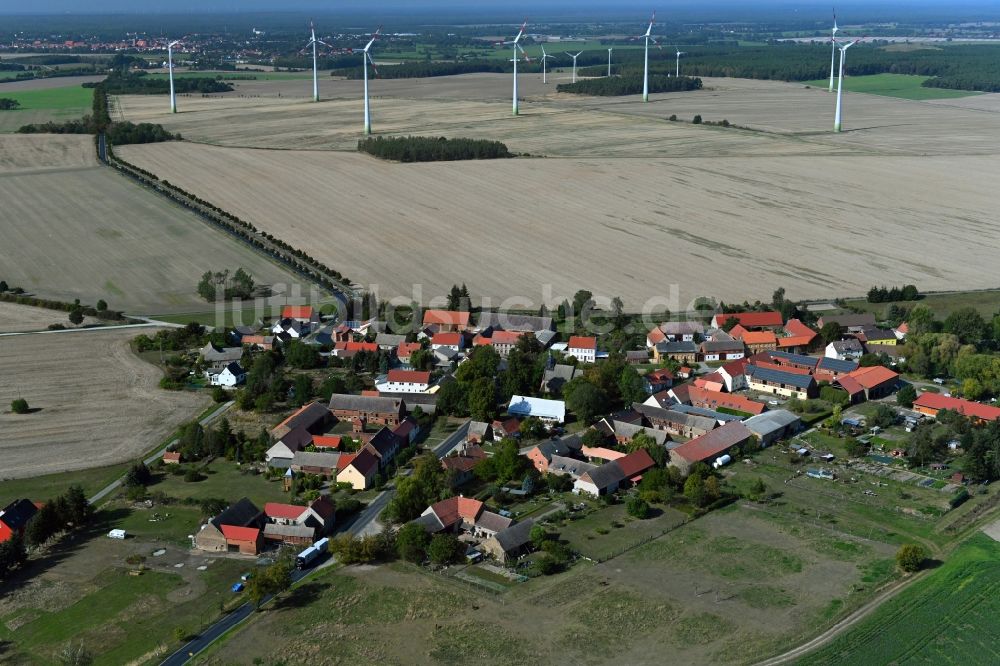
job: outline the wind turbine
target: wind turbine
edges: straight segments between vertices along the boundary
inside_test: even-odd
[[[612,56],[613,48],[608,48],[608,72],[607,76],[611,78],[612,72]]]
[[[314,26],[312,22],[310,24],[311,38],[306,47],[312,46],[313,72],[313,94],[314,102],[319,102],[318,72],[317,59],[317,44],[322,44],[325,46],[329,47],[330,45],[316,38]]]
[[[687,53],[676,50],[676,60],[675,77],[679,77],[679,67],[680,57]]]
[[[519,51],[524,55],[526,62],[530,62],[530,59],[524,51],[519,42],[523,36],[527,23],[527,18],[522,25],[516,37],[511,41],[502,42],[503,45],[513,45],[513,98],[512,109],[515,116],[519,114],[518,95],[518,69]]]
[[[541,58],[543,71],[543,84],[547,84],[547,79],[546,60],[555,57],[550,55],[545,52],[544,45],[542,45],[541,48],[542,54]]]
[[[576,83],[577,61],[578,56],[582,54],[582,51],[574,55],[568,52],[564,52],[568,55],[573,59],[573,64],[572,83]]]
[[[368,67],[369,63],[377,76],[377,69],[370,52],[371,48],[379,36],[382,26],[379,26],[363,50],[364,98],[364,135],[371,135],[371,124],[368,77]]]
[[[857,40],[845,44],[836,46],[840,51],[839,78],[837,92],[835,123],[834,131],[838,133],[842,131],[842,90],[844,67],[844,63],[847,49],[857,43]]]
[[[168,71],[171,113],[177,113],[176,99],[174,81],[174,75],[172,59],[172,53],[173,47],[180,43],[183,40],[176,40],[167,44],[168,56]]]
[[[832,93],[834,89],[835,61],[837,47],[836,40],[836,35],[839,30],[837,24],[835,10],[834,10],[831,43],[831,65],[830,69],[829,92]]]
[[[644,38],[645,42],[644,57],[643,97],[643,102],[648,102],[649,86],[649,46],[652,41],[658,48],[662,48],[651,34],[652,29],[655,22],[655,11],[654,11],[646,31],[643,35],[639,35],[636,39],[640,37]]]

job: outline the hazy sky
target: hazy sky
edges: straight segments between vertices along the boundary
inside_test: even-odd
[[[450,10],[461,13],[489,10],[529,10],[535,13],[544,13],[604,10],[621,11],[634,7],[646,9],[657,7],[663,12],[682,11],[694,14],[699,8],[711,14],[728,6],[741,9],[741,13],[754,6],[784,7],[790,10],[814,11],[831,6],[831,0],[763,0],[753,3],[748,0],[724,0],[708,3],[689,0],[538,0],[531,2],[523,0],[340,0],[196,0],[0,0],[0,13],[32,14],[51,13],[107,13],[174,14],[194,11],[203,12],[316,11],[335,14],[339,9],[354,12],[362,8],[374,11],[412,12]],[[832,3],[845,8],[851,7],[871,9],[893,7],[938,7],[944,12],[980,6],[996,10],[996,0],[869,0],[845,0]]]

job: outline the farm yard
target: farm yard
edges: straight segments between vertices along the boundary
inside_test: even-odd
[[[18,168],[0,173],[0,197],[5,203],[0,218],[4,231],[4,254],[19,257],[17,262],[4,262],[2,279],[37,296],[72,302],[76,298],[90,305],[103,298],[111,308],[131,313],[211,311],[215,309],[196,294],[197,278],[206,270],[246,268],[260,284],[288,285],[299,282],[291,274],[181,208],[164,201],[94,161],[92,136],[0,136],[0,156],[10,156]]]
[[[0,373],[4,378],[0,392],[0,428],[5,433],[0,449],[3,460],[3,478],[16,478],[101,466],[133,459],[156,446],[179,425],[188,420],[208,403],[207,396],[159,389],[161,371],[132,354],[129,343],[137,331],[127,330],[28,335],[6,338],[0,344]],[[26,399],[35,413],[15,415],[7,407],[17,396]]]
[[[860,294],[889,275],[899,282],[920,284],[922,289],[995,286],[1000,273],[983,269],[993,265],[991,249],[980,240],[1000,233],[992,212],[991,184],[1000,170],[999,157],[830,157],[622,160],[576,159],[419,164],[389,164],[359,154],[234,149],[179,143],[124,147],[122,157],[220,206],[313,255],[364,285],[378,285],[381,296],[411,298],[413,284],[422,285],[426,297],[443,294],[454,282],[466,282],[473,293],[499,303],[512,295],[530,299],[538,308],[544,285],[551,285],[550,306],[585,287],[607,297],[621,295],[627,307],[638,309],[649,298],[667,296],[672,282],[680,286],[679,310],[700,295],[731,301],[769,297],[776,285],[785,285],[793,298],[828,297],[831,293]],[[447,251],[435,243],[374,244],[359,228],[370,229],[381,238],[450,238]],[[481,270],[483,247],[507,247],[490,258],[490,271]],[[707,272],[699,269],[722,258],[726,269]],[[924,249],[935,246],[935,262],[928,262]],[[939,233],[943,224],[951,230],[945,239]]]

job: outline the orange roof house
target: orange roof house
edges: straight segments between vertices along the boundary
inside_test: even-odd
[[[262,534],[260,529],[249,527],[242,527],[222,524],[220,529],[225,538],[228,550],[232,551],[236,551],[242,554],[257,555],[260,551],[262,538]]]
[[[163,455],[162,459],[165,464],[179,464],[181,461],[181,453],[178,451],[166,451]]]
[[[740,326],[746,329],[770,328],[775,329],[782,327],[783,321],[780,313],[775,311],[769,311],[767,312],[756,312],[722,313],[716,314],[711,321],[712,326],[716,328],[722,328],[727,320],[734,318]]]
[[[567,349],[581,349],[596,350],[597,346],[597,341],[596,337],[584,336],[571,336],[567,343]]]
[[[930,416],[935,416],[942,410],[953,410],[967,417],[980,421],[991,421],[1000,420],[1000,408],[984,405],[968,400],[940,395],[935,393],[925,392],[920,395],[914,403],[914,410]]]
[[[285,305],[282,311],[282,319],[294,319],[303,322],[314,322],[319,320],[315,309],[311,306],[305,306]]]
[[[338,435],[323,435],[319,436],[313,436],[312,441],[313,446],[318,449],[332,449],[339,450],[342,444],[342,436]]]
[[[442,310],[427,310],[424,312],[423,323],[424,326],[437,325],[439,331],[464,331],[469,328],[470,320],[470,312]]]

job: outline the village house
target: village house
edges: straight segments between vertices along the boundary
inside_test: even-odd
[[[720,340],[707,340],[702,342],[697,349],[701,360],[706,362],[725,361],[740,359],[745,356],[744,343],[735,339],[727,340],[722,339]]]
[[[506,438],[515,438],[520,436],[520,420],[515,416],[510,416],[506,418],[494,420],[491,424],[491,434],[492,440],[498,442]]]
[[[762,447],[768,446],[779,440],[786,439],[797,433],[802,427],[801,420],[798,416],[786,410],[778,409],[759,414],[743,421],[743,425],[758,439]]]
[[[487,458],[487,454],[480,446],[473,444],[465,444],[461,449],[441,459],[442,467],[448,475],[453,488],[458,487],[472,480],[475,467],[478,463]]]
[[[181,452],[177,451],[165,451],[162,457],[163,464],[173,465],[180,464],[182,460]]]
[[[542,340],[546,333],[553,333],[553,319],[547,316],[525,315],[491,311],[480,312],[477,323],[477,327],[480,332],[490,332],[500,330],[524,333],[531,332],[544,344],[551,340],[551,336],[546,340]]]
[[[490,423],[478,421],[470,421],[466,434],[466,444],[482,444],[488,441],[492,441],[492,427]]]
[[[332,356],[339,358],[351,358],[361,352],[374,353],[378,353],[378,347],[377,343],[371,342],[355,341],[349,340],[335,343],[331,352]]]
[[[474,537],[484,539],[492,537],[512,524],[514,520],[486,510],[483,503],[475,499],[458,496],[439,501],[425,509],[421,516],[411,522],[421,525],[429,533],[433,534],[443,532],[455,533],[461,531],[469,533]]]
[[[597,497],[615,492],[625,482],[636,484],[641,478],[642,473],[656,465],[646,449],[639,449],[622,457],[605,463],[580,475],[574,483],[574,493],[585,493]]]
[[[275,336],[285,340],[294,340],[301,339],[307,332],[307,327],[295,319],[280,319],[272,325],[270,331]]]
[[[740,390],[745,389],[747,386],[744,370],[749,361],[745,358],[733,361],[722,366],[716,371],[722,379],[726,390],[731,393]]]
[[[497,351],[501,358],[506,358],[515,347],[522,336],[527,335],[527,333],[515,331],[505,331],[500,330],[493,331],[490,337],[485,337],[481,335],[477,335],[473,341],[473,346],[491,346]]]
[[[700,322],[694,321],[669,321],[661,324],[659,328],[664,334],[666,339],[670,341],[676,341],[693,342],[697,339],[704,336],[704,326]]]
[[[364,445],[363,450],[368,451],[374,455],[378,460],[380,470],[385,469],[391,462],[402,446],[403,444],[400,439],[393,431],[386,427],[383,427]]]
[[[376,381],[376,390],[380,393],[426,393],[430,387],[431,372],[427,371],[392,369],[380,381]]]
[[[861,314],[844,314],[823,316],[818,319],[817,326],[821,329],[831,323],[837,323],[845,333],[858,333],[869,327],[874,327],[876,322],[874,313],[863,313]]]
[[[531,531],[534,525],[534,519],[530,518],[500,530],[495,534],[485,539],[480,545],[484,552],[501,563],[506,564],[531,549]]]
[[[857,361],[864,353],[864,348],[861,342],[856,338],[851,337],[846,339],[832,342],[827,345],[824,352],[826,357],[841,360],[846,360]]]
[[[396,356],[400,363],[407,365],[409,365],[411,356],[413,353],[422,349],[422,344],[415,342],[411,343],[405,342],[401,342],[396,349]]]
[[[194,537],[195,545],[199,549],[211,552],[226,552],[256,555],[260,550],[263,540],[261,529],[264,523],[263,512],[248,499],[244,497],[204,524]]]
[[[552,400],[516,395],[512,395],[507,410],[508,414],[521,418],[534,417],[539,419],[548,424],[560,424],[565,422],[565,402],[560,400]]]
[[[752,365],[746,365],[745,374],[749,388],[759,392],[804,400],[815,396],[817,392],[817,386],[814,378],[810,373],[802,374],[780,368],[776,366]]]
[[[461,333],[455,332],[438,332],[433,335],[431,339],[431,349],[435,351],[446,349],[458,354],[464,347],[464,337]]]
[[[867,327],[857,334],[859,339],[867,345],[873,345],[896,346],[898,339],[894,331],[886,329],[882,329],[875,327]]]
[[[555,440],[544,440],[524,454],[539,473],[545,474],[550,471],[550,466],[554,458],[569,458],[578,454],[582,448],[582,443],[579,437],[572,436]]]
[[[724,455],[734,447],[741,446],[749,441],[753,434],[742,422],[734,421],[720,427],[704,435],[697,437],[670,450],[670,464],[677,466],[683,473],[687,474],[691,466],[699,462],[710,462]]]
[[[440,332],[464,332],[470,328],[470,312],[429,309],[424,312],[423,321],[423,326],[425,329],[430,328],[435,331]]]
[[[296,453],[304,450],[313,443],[314,435],[303,427],[296,427],[288,432],[268,449],[265,454],[265,461],[275,467],[287,467]]]
[[[777,347],[777,338],[773,331],[753,331],[747,330],[735,336],[742,341],[751,355],[762,352],[775,350]]]
[[[243,356],[244,351],[243,346],[219,348],[209,341],[199,352],[205,363],[215,365],[224,365],[233,362],[241,361]]]
[[[688,389],[687,396],[690,405],[716,410],[722,408],[749,415],[756,415],[761,413],[767,408],[764,404],[739,395],[708,390],[692,386]]]
[[[210,385],[231,388],[235,387],[243,383],[246,378],[246,373],[239,362],[233,361],[220,368],[213,368],[205,372],[210,384]]]
[[[307,332],[320,323],[320,318],[318,312],[314,307],[309,306],[285,305],[282,310],[281,317],[283,319],[294,320],[304,327]]]
[[[682,341],[676,342],[667,340],[656,344],[653,348],[653,352],[654,362],[659,363],[669,359],[681,363],[696,363],[698,354],[698,347],[694,342]]]
[[[861,367],[845,375],[837,377],[833,382],[842,388],[849,394],[852,403],[864,400],[876,400],[889,395],[895,391],[898,385],[899,374],[882,366],[870,366],[868,367]]]
[[[780,313],[775,311],[761,312],[718,313],[714,315],[710,323],[713,328],[723,329],[730,319],[734,319],[738,325],[747,330],[760,330],[764,329],[775,331],[783,328],[783,321]]]
[[[372,487],[379,470],[379,459],[370,451],[365,448],[355,454],[343,454],[338,462],[337,482],[349,484],[355,490],[365,490]]]
[[[793,352],[805,352],[811,350],[818,339],[818,333],[802,322],[798,319],[790,319],[785,324],[783,328],[783,335],[779,335],[777,339],[777,348],[783,350]]]
[[[314,401],[300,408],[272,429],[269,433],[273,439],[279,440],[296,428],[301,428],[312,434],[322,434],[331,420],[330,410],[321,403]]]
[[[298,451],[293,456],[288,467],[295,473],[322,476],[328,479],[334,478],[337,474],[338,464],[341,453]]]
[[[266,335],[244,335],[241,339],[241,343],[244,347],[248,347],[252,350],[266,351],[270,351],[273,349],[275,340],[274,336]]]
[[[40,507],[29,500],[24,498],[13,500],[0,511],[0,543],[5,542],[17,535],[23,536],[27,523],[38,511]]]
[[[643,376],[644,386],[646,392],[652,394],[671,388],[673,386],[674,376],[672,372],[668,369],[664,368],[651,371]]]
[[[659,430],[663,430],[671,434],[689,438],[704,434],[714,429],[717,425],[716,420],[706,417],[683,413],[676,411],[633,402],[632,409],[642,415],[645,426]]]
[[[400,423],[406,413],[406,405],[403,399],[381,397],[361,396],[346,394],[332,394],[329,403],[329,411],[338,419],[353,422],[355,431],[363,431],[368,423],[394,427]]]
[[[406,335],[394,334],[383,332],[379,332],[376,336],[375,341],[380,350],[389,351],[395,350],[402,344],[406,344]]]
[[[264,524],[263,535],[265,540],[299,546],[312,544],[315,540],[331,533],[335,523],[335,505],[324,496],[314,500],[307,506],[278,503],[265,503],[263,513],[268,522]]]
[[[592,363],[596,362],[597,346],[597,338],[588,336],[571,336],[567,342],[565,355],[575,357],[580,363]]]
[[[541,388],[543,392],[556,395],[561,394],[562,387],[582,372],[572,365],[564,364],[554,364],[552,368],[547,368],[544,372]]]

